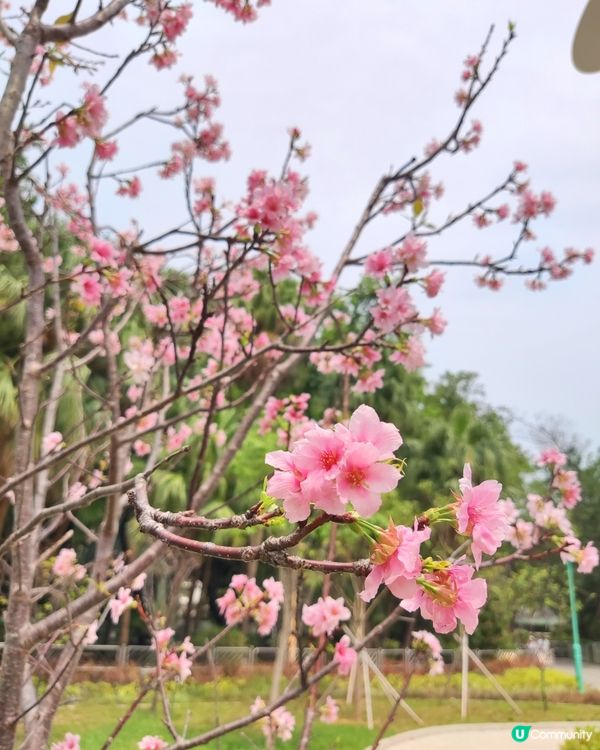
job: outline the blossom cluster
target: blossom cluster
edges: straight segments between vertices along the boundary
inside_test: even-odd
[[[184,682],[191,674],[192,658],[195,652],[195,648],[188,635],[178,647],[171,647],[170,642],[175,633],[172,628],[168,627],[158,630],[153,633],[153,648],[157,651],[160,668],[168,673],[177,677],[180,682]]]
[[[437,521],[452,522],[460,533],[471,537],[471,549],[477,568],[481,563],[482,553],[492,554],[501,546],[507,532],[508,524],[499,501],[501,485],[491,479],[473,487],[470,466],[465,464],[464,476],[459,483],[461,494],[456,496],[456,502],[440,509],[433,509],[425,514],[427,525],[421,526],[417,521],[413,528],[391,523],[385,531],[375,528],[376,540],[371,552],[372,569],[365,581],[365,586],[361,596],[365,601],[370,601],[383,583],[401,602],[401,606],[408,611],[420,610],[421,616],[432,621],[435,631],[444,633],[454,630],[460,619],[468,633],[474,632],[478,622],[479,611],[487,599],[487,588],[485,580],[473,577],[475,569],[464,561],[435,561],[431,558],[423,558],[420,552],[421,545],[431,537],[430,523]]]
[[[80,581],[85,577],[86,571],[84,566],[76,562],[77,558],[76,551],[71,548],[62,548],[59,552],[52,566],[52,571],[57,578],[70,579],[76,581]]]
[[[148,25],[161,34],[161,42],[155,49],[150,61],[158,71],[170,67],[177,61],[178,56],[174,47],[174,43],[181,34],[185,31],[192,16],[192,4],[184,3],[180,5],[175,5],[165,0],[146,0],[144,7],[144,14],[138,19],[139,23]]]
[[[258,635],[265,636],[270,634],[276,624],[281,604],[284,598],[283,584],[271,577],[264,580],[261,587],[257,584],[255,579],[242,574],[236,574],[232,578],[228,588],[223,596],[217,599],[219,611],[228,625],[239,622],[248,617],[252,618],[258,626]]]
[[[525,509],[520,509],[510,500],[504,501],[503,509],[509,524],[507,538],[513,547],[520,552],[526,552],[545,540],[553,542],[560,551],[561,558],[564,562],[571,561],[576,563],[578,572],[588,574],[599,564],[599,551],[591,541],[584,545],[576,535],[567,512],[582,500],[581,485],[576,471],[566,469],[567,456],[554,447],[543,451],[538,458],[538,466],[546,469],[550,472],[549,491],[546,497],[536,493],[527,494],[526,510],[530,520],[525,517]]]
[[[401,472],[389,463],[402,442],[399,431],[392,424],[381,422],[375,410],[363,404],[351,416],[348,427],[339,423],[331,430],[316,426],[308,431],[294,445],[291,451],[275,451],[267,454],[265,462],[277,470],[267,483],[267,491],[273,498],[283,500],[284,514],[291,521],[303,521],[310,515],[312,506],[331,514],[343,514],[348,504],[352,504],[357,513],[364,517],[372,515],[381,506],[381,495],[394,489],[402,476]]]
[[[284,398],[269,397],[265,406],[264,415],[259,424],[260,434],[266,434],[273,431],[273,427],[277,427],[276,433],[280,444],[286,445],[291,441],[298,439],[309,424],[309,419],[306,413],[309,405],[310,394],[306,393],[296,395],[292,394]]]
[[[271,0],[209,0],[217,6],[232,14],[235,20],[244,23],[252,22],[258,17],[257,10],[262,7],[270,5]]]
[[[319,598],[317,602],[311,605],[303,604],[302,615],[302,621],[309,629],[312,636],[316,638],[330,636],[340,627],[341,623],[350,619],[351,615],[350,610],[345,606],[343,597],[335,599],[329,596]],[[351,646],[349,635],[343,635],[335,645],[333,660],[337,665],[338,674],[345,677],[349,674],[357,659],[357,652]]]
[[[276,737],[283,741],[287,741],[291,739],[295,726],[295,718],[284,706],[280,706],[261,720],[262,730],[265,737],[271,741]],[[257,697],[249,710],[254,714],[262,711],[266,708],[266,704],[261,697]]]
[[[86,83],[85,91],[81,105],[65,115],[60,110],[57,114],[55,121],[57,132],[56,142],[59,147],[73,148],[86,137],[96,140],[100,140],[102,130],[107,120],[108,116],[105,97],[101,94],[99,87],[94,84]]]

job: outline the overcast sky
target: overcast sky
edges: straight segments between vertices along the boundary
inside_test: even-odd
[[[303,170],[311,178],[308,204],[321,218],[309,238],[311,247],[331,268],[375,181],[390,165],[401,165],[434,137],[444,137],[458,112],[453,100],[465,55],[476,52],[490,25],[497,24],[492,49],[497,49],[509,19],[516,22],[518,37],[495,81],[474,113],[485,125],[482,146],[474,154],[445,161],[433,174],[446,183],[447,195],[438,219],[503,180],[516,157],[528,162],[534,189],[551,189],[559,201],[554,216],[537,223],[538,239],[525,248],[530,258],[545,244],[561,252],[566,246],[600,248],[598,199],[600,179],[600,75],[583,75],[574,70],[570,57],[571,40],[586,2],[552,3],[542,0],[318,0],[274,0],[255,23],[244,27],[210,4],[195,2],[195,17],[180,46],[183,55],[177,69],[157,74],[144,62],[135,66],[135,75],[117,86],[109,103],[116,120],[145,103],[172,102],[175,83],[180,72],[211,73],[219,80],[223,103],[216,119],[224,123],[234,155],[227,165],[206,165],[202,172],[215,175],[221,195],[235,199],[243,193],[245,177],[252,168],[278,169],[286,147],[288,126],[299,126],[314,150]],[[600,261],[579,269],[571,279],[553,284],[543,294],[526,291],[522,279],[511,280],[499,294],[476,288],[470,269],[450,273],[439,302],[449,323],[446,333],[428,346],[429,377],[450,369],[478,371],[489,403],[510,408],[521,420],[547,413],[564,417],[566,428],[600,446],[599,353],[598,345]],[[431,245],[432,257],[472,257],[478,253],[501,252],[509,240],[507,233],[475,230],[470,223]],[[181,217],[180,198],[174,188],[148,178],[134,213],[150,231],[175,223]],[[165,134],[146,130],[146,140],[124,141],[116,167],[154,158]],[[397,235],[395,219],[386,219],[365,239],[364,251],[376,250]],[[141,30],[130,24],[117,24],[105,38],[115,49],[134,40]],[[126,218],[134,205],[109,203],[113,218]]]

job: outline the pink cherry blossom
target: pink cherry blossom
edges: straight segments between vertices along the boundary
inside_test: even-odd
[[[162,50],[154,53],[150,60],[151,64],[153,64],[157,70],[161,70],[170,68],[177,63],[178,54],[172,49],[166,47]]]
[[[257,631],[259,635],[266,636],[270,634],[277,622],[279,611],[279,603],[272,600],[268,602],[260,602],[253,617],[257,623],[258,627]]]
[[[50,750],[80,750],[80,736],[67,732],[63,740],[57,743],[53,743]]]
[[[219,611],[224,617],[227,624],[234,624],[249,616],[257,623],[259,636],[268,636],[276,625],[280,607],[284,597],[284,592],[282,583],[272,578],[265,579],[262,590],[257,584],[254,578],[249,578],[243,574],[237,574],[232,577],[229,586],[224,595],[216,600]]]
[[[184,323],[188,318],[190,311],[190,301],[187,297],[179,296],[171,299],[168,304],[170,321],[175,325]]]
[[[426,253],[427,245],[425,241],[412,235],[408,235],[396,252],[397,258],[406,265],[409,272],[415,272],[426,264]]]
[[[172,628],[168,627],[157,631],[154,634],[153,642],[151,647],[160,651],[162,651],[166,648],[169,643],[171,639],[175,634],[175,632]]]
[[[138,742],[137,747],[141,750],[164,750],[168,745],[168,743],[157,736],[146,735]]]
[[[424,280],[425,290],[428,297],[432,298],[437,296],[445,280],[445,274],[438,270],[433,270]]]
[[[94,307],[100,304],[102,297],[102,286],[100,282],[100,277],[95,273],[86,273],[80,275],[75,281],[72,287],[74,292],[79,295],[85,304]]]
[[[317,426],[304,434],[304,438],[297,443],[293,452],[295,464],[305,473],[315,475],[327,480],[335,478],[339,473],[346,449],[346,443],[340,435],[330,430],[326,430]]]
[[[508,524],[512,524],[516,521],[520,514],[519,510],[511,499],[507,498],[507,499],[498,501],[499,506],[504,514],[505,517]]]
[[[577,564],[577,571],[584,574],[589,574],[597,567],[600,561],[598,550],[590,540],[583,548],[581,541],[573,536],[567,537],[568,544],[560,554],[563,562],[571,561]]]
[[[74,115],[66,116],[62,112],[57,112],[55,123],[57,128],[57,141],[58,146],[63,147],[72,148],[78,144],[82,137],[80,133],[77,119]]]
[[[339,707],[336,701],[331,696],[327,696],[325,703],[320,707],[320,719],[323,723],[332,724],[338,720],[339,711]]]
[[[381,494],[392,491],[397,485],[402,476],[399,470],[388,464],[379,462],[380,452],[376,447],[370,444],[355,443],[350,445],[346,451],[342,467],[336,479],[336,485],[339,495],[342,500],[353,504],[358,513],[364,517],[368,517],[377,511],[381,504]]]
[[[97,631],[99,624],[98,620],[94,620],[88,627],[85,635],[83,639],[82,644],[85,646],[94,644],[98,639]]]
[[[269,720],[274,729],[276,736],[283,741],[287,741],[291,739],[295,726],[295,718],[288,710],[281,706],[273,711],[273,713],[269,716]]]
[[[140,194],[142,189],[142,183],[138,176],[135,176],[129,180],[121,181],[116,192],[117,195],[133,198],[137,198]]]
[[[312,605],[303,605],[302,614],[302,620],[311,630],[312,635],[316,637],[326,634],[331,635],[338,627],[341,622],[350,619],[351,615],[350,611],[344,604],[344,599],[341,597],[337,599],[328,596],[324,598],[320,597],[316,603]]]
[[[336,426],[336,432],[341,433],[347,441],[369,444],[377,450],[378,460],[385,460],[393,458],[396,450],[402,445],[403,441],[399,431],[393,424],[381,421],[375,410],[371,406],[361,405],[352,413],[347,430],[343,425]]]
[[[400,349],[393,352],[390,356],[390,361],[403,365],[406,370],[411,372],[421,368],[425,365],[425,348],[421,340],[418,336],[414,335],[407,338]]]
[[[73,483],[69,488],[67,495],[67,500],[70,501],[79,500],[86,494],[87,490],[86,486],[81,482],[78,481]]]
[[[414,530],[404,526],[396,526],[390,521],[388,529],[379,535],[376,544],[371,553],[372,568],[365,580],[365,587],[360,596],[365,602],[373,599],[382,584],[386,585],[394,595],[400,598],[409,598],[417,593],[416,579],[421,571],[420,547],[422,543],[430,538],[432,530],[428,527],[421,530]]]
[[[553,531],[558,530],[567,535],[572,534],[572,528],[566,512],[566,507],[562,506],[558,507],[551,501],[544,501],[542,497],[540,505],[531,503],[532,509],[531,514],[536,525],[546,530]]]
[[[383,387],[384,377],[385,371],[383,367],[374,371],[361,374],[354,385],[352,389],[355,393],[372,393]]]
[[[47,454],[53,451],[60,446],[63,442],[63,438],[62,433],[55,431],[51,432],[44,437],[42,441],[42,450],[43,454]]]
[[[471,469],[469,464],[465,464],[463,477],[459,482],[461,496],[457,498],[456,509],[457,525],[459,533],[472,536],[471,548],[477,569],[481,564],[482,552],[491,555],[499,548],[506,537],[508,526],[507,519],[502,507],[498,503],[502,485],[494,480],[487,480],[473,488],[471,481]]]
[[[425,325],[429,328],[430,333],[433,335],[439,335],[443,334],[447,325],[446,319],[441,315],[441,311],[437,307],[434,311],[432,316],[428,320],[424,321]]]
[[[85,92],[82,107],[78,110],[77,117],[78,121],[83,133],[91,137],[96,138],[105,124],[108,116],[105,105],[105,99],[102,95],[98,86],[94,84],[84,83]]]
[[[393,257],[391,248],[386,248],[369,255],[365,263],[365,273],[374,278],[382,278],[392,269]]]
[[[307,473],[303,471],[296,465],[293,454],[283,451],[276,451],[265,454],[265,463],[277,469],[267,483],[267,493],[273,497],[283,500],[284,513],[287,519],[293,522],[304,521],[310,514],[310,501],[305,495],[302,488],[302,483],[307,477]]]
[[[131,584],[131,591],[138,591],[142,590],[145,584],[147,576],[147,572],[143,572],[136,577]]]
[[[301,521],[309,516],[311,502],[328,513],[339,514],[344,512],[346,503],[351,502],[361,515],[370,515],[380,506],[382,493],[394,489],[402,475],[396,468],[381,461],[393,458],[393,452],[403,443],[399,433],[393,425],[381,422],[372,407],[360,406],[352,416],[348,427],[338,424],[333,431],[317,427],[311,429],[296,443],[292,452],[277,451],[267,454],[265,461],[277,470],[267,483],[267,491],[271,496],[283,500],[285,516],[292,521]]]
[[[284,588],[282,582],[276,580],[272,577],[271,577],[264,580],[262,584],[265,591],[271,600],[281,604],[284,599]]]
[[[137,456],[142,457],[150,454],[152,449],[150,444],[140,439],[134,441],[132,446],[133,450]]]
[[[77,558],[75,550],[71,548],[62,548],[56,558],[51,571],[57,576],[63,578],[71,578],[78,581],[85,577],[85,567],[76,563]]]
[[[117,258],[117,252],[115,247],[109,242],[105,240],[97,238],[93,238],[90,244],[90,258],[101,265],[111,265],[115,263]]]
[[[117,624],[124,611],[136,603],[131,596],[131,591],[129,588],[121,587],[118,591],[117,596],[113,598],[109,601],[109,606],[111,619],[114,624]]]
[[[412,320],[416,314],[416,310],[412,302],[410,295],[406,289],[397,287],[388,287],[377,290],[377,305],[371,309],[371,313],[375,327],[384,333],[388,333],[396,329],[402,324]]]
[[[472,634],[478,625],[479,611],[487,599],[487,585],[484,579],[472,579],[474,568],[466,564],[451,564],[450,566],[431,572],[423,574],[419,589],[415,597],[401,600],[401,606],[408,611],[415,611],[420,608],[422,618],[432,620],[434,629],[440,633],[448,633],[456,628],[458,619],[462,622],[468,634]]]
[[[118,151],[118,145],[116,141],[109,141],[97,140],[95,146],[95,154],[98,159],[103,160],[112,160]]]
[[[552,486],[560,491],[562,502],[566,508],[571,509],[581,500],[581,486],[576,472],[572,470],[568,471],[560,469],[555,473],[553,480]]]
[[[534,524],[528,521],[521,519],[517,519],[514,525],[509,526],[506,539],[516,549],[524,551],[529,549],[535,544],[536,538],[536,533]]]
[[[192,661],[184,650],[179,653],[175,651],[171,651],[162,658],[161,665],[166,671],[171,672],[177,677],[180,682],[184,682],[192,673]]]
[[[356,662],[358,656],[356,650],[352,648],[350,644],[351,642],[348,635],[343,635],[336,644],[334,654],[334,660],[338,666],[338,674],[341,676],[347,676]]]
[[[428,631],[422,630],[412,632],[412,647],[417,652],[425,655],[430,664],[429,675],[436,675],[444,673],[444,661],[442,655],[442,647],[440,642],[437,637]]]
[[[547,465],[561,467],[565,465],[567,461],[566,455],[555,448],[551,448],[543,451],[538,458],[538,465],[543,466]]]
[[[433,658],[440,658],[442,654],[442,647],[438,638],[428,631],[422,630],[417,631],[413,631],[411,635],[413,640],[413,647],[415,647],[415,641],[419,642],[425,645],[430,652]]]

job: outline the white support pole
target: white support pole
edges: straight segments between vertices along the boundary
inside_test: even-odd
[[[355,686],[356,681],[357,677],[357,662],[355,661],[352,666],[350,675],[348,683],[347,694],[346,700],[347,704],[351,704],[353,702]]]
[[[398,691],[394,688],[374,662],[366,651],[363,651],[365,659],[367,662],[370,668],[378,679],[385,693],[392,704],[398,699],[399,695]],[[399,704],[403,709],[417,724],[421,725],[425,724],[424,720],[420,717],[404,699],[402,699]]]
[[[461,683],[461,718],[466,720],[468,711],[468,678],[469,656],[468,637],[463,626],[462,630],[461,647],[462,664]]]
[[[363,678],[365,699],[367,718],[367,726],[369,730],[374,729],[373,710],[371,688],[370,682],[369,667],[366,657],[366,650],[361,652],[361,657],[363,672]]]
[[[470,657],[483,674],[484,674],[505,700],[517,713],[522,714],[522,710],[515,702],[477,655],[470,649],[467,650]]]

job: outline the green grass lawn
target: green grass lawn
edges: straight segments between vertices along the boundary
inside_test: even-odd
[[[187,725],[186,736],[193,736],[224,722],[245,715],[257,694],[267,697],[269,687],[267,678],[259,676],[251,679],[224,678],[215,683],[192,684],[170,688],[173,717],[180,731]],[[82,750],[98,750],[138,690],[135,685],[112,686],[106,683],[83,683],[70,687],[66,704],[60,708],[54,725],[53,740],[59,739],[68,731],[80,734]],[[475,698],[470,701],[469,722],[500,721],[530,723],[543,720],[567,720],[582,721],[600,720],[600,707],[596,701],[592,704],[551,700],[547,712],[539,699],[517,701],[523,712],[519,716],[503,700]],[[310,750],[361,750],[369,745],[377,731],[367,730],[363,700],[346,705],[343,684],[334,682],[331,686],[340,706],[340,720],[334,726],[316,722]],[[443,694],[442,685],[453,687],[454,678],[438,677],[431,684],[429,680],[417,680],[415,688],[417,695],[409,696],[409,703],[428,725],[460,722],[460,699],[447,691]],[[161,720],[161,704],[150,697],[134,715],[112,746],[115,750],[135,750],[138,741],[144,734],[156,734],[168,740],[168,734]],[[206,746],[216,750],[240,750],[264,747],[264,740],[259,727],[251,725],[246,729],[215,740]],[[376,728],[385,720],[390,704],[373,682],[373,702]],[[400,709],[388,734],[418,728],[413,720]],[[290,743],[278,742],[277,747],[296,747],[298,740],[304,701],[298,700],[289,706],[298,719],[296,731]],[[550,693],[558,687],[565,694],[564,676],[549,674]],[[536,674],[522,674],[521,685],[535,681]],[[502,681],[513,685],[519,675],[505,674]],[[436,697],[421,697],[428,682]]]

